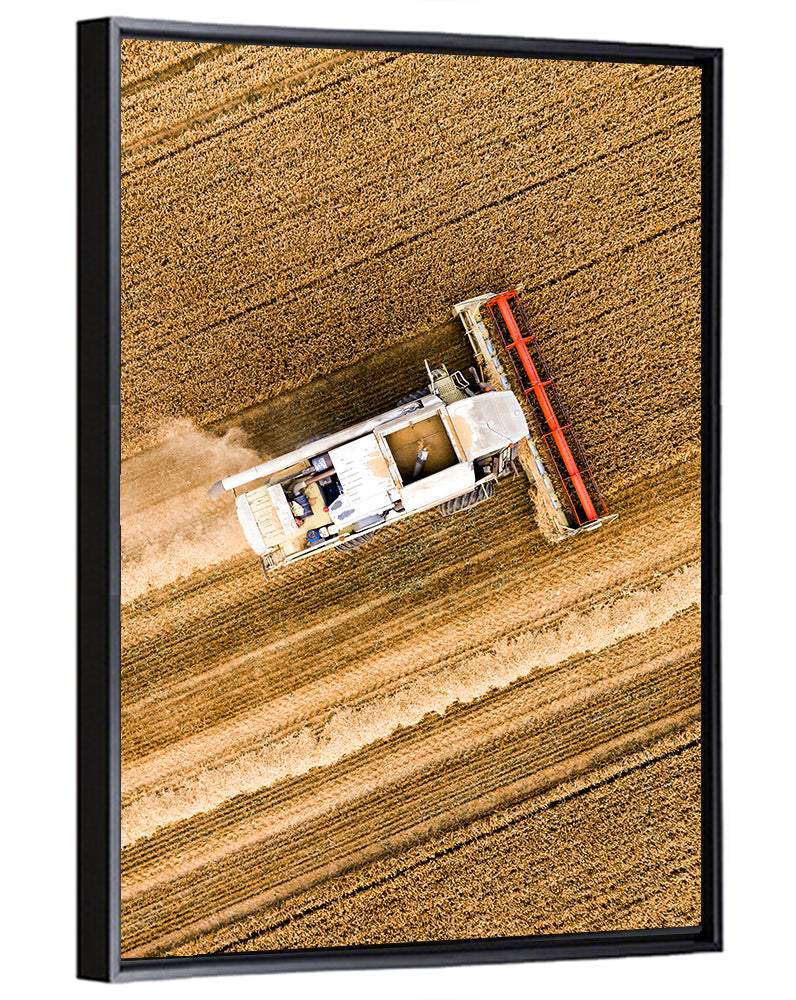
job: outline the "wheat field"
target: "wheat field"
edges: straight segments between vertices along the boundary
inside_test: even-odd
[[[141,957],[695,925],[700,922],[700,70],[685,67],[124,40],[122,50],[122,701],[122,955]],[[424,360],[454,369],[472,364],[452,303],[523,282],[532,321],[615,523],[554,545],[539,530],[534,493],[524,476],[502,480],[494,499],[450,519],[429,511],[380,530],[371,544],[350,554],[321,553],[265,581],[227,499],[209,501],[208,485],[311,438],[383,411],[424,382]]]

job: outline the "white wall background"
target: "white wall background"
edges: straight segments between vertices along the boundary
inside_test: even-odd
[[[794,643],[792,619],[794,514],[777,500],[796,474],[792,427],[794,417],[793,182],[791,39],[785,4],[766,0],[746,6],[673,0],[653,5],[610,1],[531,4],[501,0],[406,0],[393,4],[305,2],[291,7],[283,3],[193,0],[131,3],[116,11],[104,3],[67,1],[60,5],[17,5],[4,16],[2,111],[3,230],[2,459],[4,487],[2,527],[3,805],[1,980],[7,996],[84,997],[101,987],[74,980],[74,412],[75,20],[111,14],[214,22],[422,30],[719,46],[725,47],[726,110],[724,251],[724,723],[725,733],[726,949],[724,954],[433,970],[306,974],[133,984],[123,987],[126,997],[289,996],[293,998],[430,998],[460,1000],[506,995],[679,998],[713,995],[792,995],[789,980],[794,848],[791,824]]]

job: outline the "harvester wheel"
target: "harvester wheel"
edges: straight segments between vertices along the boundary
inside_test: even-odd
[[[495,492],[495,486],[494,481],[490,480],[479,485],[473,490],[469,492],[439,505],[438,509],[443,516],[449,516],[455,513],[465,510],[493,497]]]
[[[400,399],[396,405],[400,407],[406,405],[411,402],[413,402],[429,394],[429,390],[426,388],[420,388]]]
[[[351,537],[341,542],[335,547],[336,551],[341,552],[351,551],[368,543],[373,538],[374,532],[370,533]]]

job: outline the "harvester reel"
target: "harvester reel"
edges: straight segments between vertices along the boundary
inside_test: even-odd
[[[495,492],[495,486],[494,481],[490,480],[479,485],[473,490],[469,492],[439,505],[438,509],[443,516],[448,516],[470,508],[493,497]]]

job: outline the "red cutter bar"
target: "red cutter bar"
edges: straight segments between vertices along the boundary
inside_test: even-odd
[[[545,442],[578,526],[590,523],[609,513],[598,489],[592,472],[534,335],[517,291],[510,291],[494,297],[485,303],[500,335],[520,386],[530,406],[533,398],[539,407],[531,406],[540,435]],[[569,486],[574,487],[575,497],[571,492]]]

